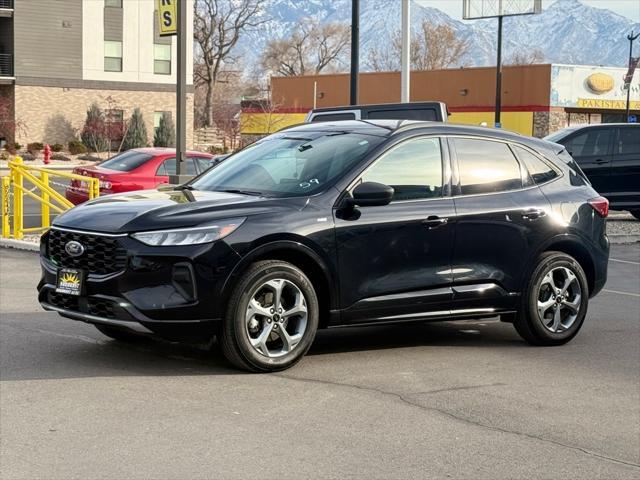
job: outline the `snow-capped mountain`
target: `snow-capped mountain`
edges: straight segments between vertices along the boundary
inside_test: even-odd
[[[535,48],[542,50],[546,62],[576,64],[588,64],[626,67],[628,55],[628,43],[626,36],[631,30],[640,31],[640,25],[609,10],[591,7],[578,0],[557,0],[540,14],[505,18],[503,35],[504,59],[518,51],[528,52]],[[309,17],[325,22],[339,21],[349,24],[351,17],[351,0],[268,0],[265,6],[264,14],[269,20],[257,30],[246,35],[240,46],[244,52],[244,62],[247,67],[255,64],[268,39],[278,38],[290,33],[299,18]],[[492,19],[464,22],[456,20],[438,9],[425,7],[412,0],[412,28],[417,31],[423,21],[450,25],[460,37],[469,40],[470,50],[460,63],[465,66],[495,65],[497,19]],[[401,0],[361,0],[361,59],[366,59],[368,50],[375,47],[379,50],[387,48],[394,33],[399,30],[401,18]]]

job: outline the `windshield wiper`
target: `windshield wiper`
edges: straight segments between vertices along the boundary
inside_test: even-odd
[[[216,190],[214,191],[229,193],[236,194],[240,194],[254,196],[266,196],[263,192],[257,191],[248,190],[236,189],[225,189],[221,190]]]

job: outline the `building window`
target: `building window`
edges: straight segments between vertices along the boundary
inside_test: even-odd
[[[105,0],[105,7],[120,8],[122,8],[122,0]]]
[[[122,72],[122,42],[114,41],[104,41],[104,71]]]
[[[167,75],[171,74],[171,44],[154,44],[154,74],[160,74]]]

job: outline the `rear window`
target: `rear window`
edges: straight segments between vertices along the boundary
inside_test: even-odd
[[[139,167],[152,158],[153,158],[153,155],[131,150],[128,151],[115,156],[99,164],[100,167],[118,171],[131,171]]]
[[[325,122],[336,121],[351,120],[355,120],[355,114],[351,112],[345,112],[343,113],[317,114],[312,118],[311,122],[315,123],[316,122]]]
[[[376,119],[397,120],[411,120],[434,121],[438,120],[435,109],[417,108],[411,108],[413,109],[393,110],[373,110],[368,112],[367,119],[376,120]]]
[[[640,154],[640,127],[624,127],[619,129],[619,135],[615,151],[615,153],[621,155],[636,154]]]

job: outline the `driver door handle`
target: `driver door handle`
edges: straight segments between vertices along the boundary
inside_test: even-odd
[[[607,163],[609,163],[609,161],[604,159],[597,159],[596,158],[595,163],[599,165]]]
[[[430,215],[432,216],[429,216],[424,220],[421,222],[430,229],[437,228],[437,227],[448,223],[448,218],[439,217],[434,215]]]
[[[545,216],[546,212],[542,209],[536,208],[530,208],[532,209],[527,209],[522,212],[522,218],[530,220],[534,220]]]

